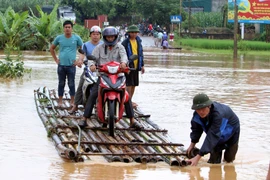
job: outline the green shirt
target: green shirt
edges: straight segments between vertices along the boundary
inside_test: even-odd
[[[55,46],[59,45],[59,55],[60,65],[67,66],[72,66],[74,62],[76,59],[77,48],[83,44],[82,40],[78,35],[74,34],[69,38],[66,38],[64,34],[63,34],[56,37],[53,43]]]

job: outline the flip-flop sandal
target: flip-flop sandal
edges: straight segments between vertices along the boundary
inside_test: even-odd
[[[74,114],[79,110],[72,110],[72,109],[67,112],[70,114]]]
[[[134,128],[138,130],[144,129],[143,128],[143,127],[139,122],[135,121],[130,127],[130,128]]]
[[[71,110],[67,112],[70,114],[76,114],[77,112],[78,111],[73,111]]]

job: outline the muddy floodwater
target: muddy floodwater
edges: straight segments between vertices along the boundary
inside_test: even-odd
[[[225,163],[213,165],[207,163],[209,155],[204,156],[196,167],[180,167],[170,166],[163,162],[143,164],[135,163],[108,163],[97,159],[80,163],[66,161],[59,156],[52,142],[47,136],[46,131],[37,113],[33,95],[35,90],[45,85],[50,89],[56,89],[58,80],[56,72],[56,65],[53,61],[49,52],[24,52],[25,68],[32,68],[32,73],[21,80],[6,81],[0,78],[0,180],[67,180],[71,179],[120,180],[168,179],[199,180],[209,179],[214,180],[241,180],[266,179],[270,156],[270,106],[270,64],[269,57],[240,55],[235,62],[231,56],[209,55],[193,53],[183,50],[163,50],[151,47],[144,47],[146,73],[140,76],[140,86],[136,88],[134,100],[145,113],[151,115],[151,120],[163,128],[167,129],[172,142],[183,143],[185,147],[189,147],[190,122],[193,112],[191,108],[193,96],[201,91],[207,93],[212,100],[227,104],[231,107],[240,118],[241,130],[239,149],[234,163],[229,164]],[[83,70],[77,67],[76,78],[76,86]],[[205,136],[203,135],[198,145],[200,147]],[[4,58],[2,51],[0,59]]]

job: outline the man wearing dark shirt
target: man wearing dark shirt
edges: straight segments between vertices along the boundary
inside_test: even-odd
[[[200,93],[195,96],[193,100],[193,104],[191,108],[195,110],[191,122],[191,134],[190,132],[191,143],[187,151],[188,156],[194,148],[196,144],[199,140],[203,132],[205,132],[206,136],[204,141],[197,155],[191,159],[187,161],[193,166],[197,165],[201,157],[209,153],[210,153],[210,158],[208,161],[208,163],[216,164],[221,163],[222,152],[225,148],[224,161],[229,162],[233,162],[235,158],[238,148],[238,144],[240,132],[240,125],[239,120],[237,116],[232,110],[229,106],[216,102],[211,101],[207,95],[203,93]]]

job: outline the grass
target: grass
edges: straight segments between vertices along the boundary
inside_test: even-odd
[[[223,54],[229,54],[233,53],[234,44],[234,40],[227,40],[207,39],[188,39],[183,38],[179,39],[175,39],[173,47],[181,47],[184,49],[200,52],[208,53]],[[238,52],[239,54],[260,55],[268,55],[269,57],[270,47],[270,43],[263,42],[259,41],[253,41],[241,40],[237,42]]]

